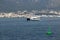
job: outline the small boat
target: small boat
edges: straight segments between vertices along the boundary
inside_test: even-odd
[[[39,18],[41,17],[31,17],[30,20],[36,20],[36,21],[41,19]]]
[[[27,18],[27,21],[30,21],[30,18]]]
[[[27,21],[33,20],[31,21],[36,21],[40,20],[40,16],[33,16],[29,18],[27,18]]]

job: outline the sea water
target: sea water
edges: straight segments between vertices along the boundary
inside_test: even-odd
[[[26,18],[0,18],[0,40],[60,40],[60,18],[57,17],[53,18],[45,17],[47,18],[42,18],[38,21],[27,21]],[[49,27],[50,27],[50,29],[53,34],[50,36],[46,35],[47,32]]]

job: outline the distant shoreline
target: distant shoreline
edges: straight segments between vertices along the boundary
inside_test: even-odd
[[[30,12],[29,12],[25,10],[26,11],[21,12],[23,11],[14,12],[6,13],[2,12],[4,13],[0,13],[0,18],[11,18],[20,17],[24,17],[28,18],[29,16],[29,18],[34,16],[47,17],[60,17],[60,12],[52,11],[48,11],[44,10],[40,11],[34,10]]]

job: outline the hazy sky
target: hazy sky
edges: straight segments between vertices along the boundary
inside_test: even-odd
[[[39,9],[45,9],[49,8],[56,9],[60,9],[60,0],[0,0],[0,11],[14,11],[23,10],[27,9],[26,10]]]

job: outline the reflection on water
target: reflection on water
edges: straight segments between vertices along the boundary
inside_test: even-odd
[[[0,40],[60,40],[59,36],[60,38],[60,30],[59,32],[60,28],[59,30],[60,26],[60,18],[41,18],[41,20],[39,21],[29,21],[27,22],[25,18],[0,18]],[[46,36],[46,33],[48,29],[48,27],[50,27],[52,32],[53,32],[52,38],[51,36],[50,38],[47,34]]]

